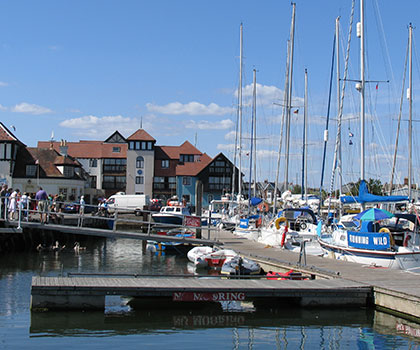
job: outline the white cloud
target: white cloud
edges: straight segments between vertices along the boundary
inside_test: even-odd
[[[200,121],[188,120],[190,121],[185,122],[185,127],[189,129],[211,130],[223,130],[232,128],[234,125],[233,121],[229,119],[224,119],[226,120],[216,121],[208,121],[204,120]]]
[[[36,115],[52,113],[53,111],[50,109],[46,107],[41,106],[34,104],[30,104],[25,102],[21,102],[23,103],[18,104],[13,107],[11,107],[11,111],[17,113],[21,113],[32,114]]]
[[[76,130],[76,134],[77,134],[85,138],[103,138],[108,136],[112,133],[117,130],[124,135],[128,135],[135,131],[139,126],[139,122],[137,119],[133,119],[119,115],[117,116],[109,116],[99,117],[91,115],[78,118],[69,119],[62,121],[59,125],[62,127]]]
[[[0,87],[5,87],[9,85],[7,82],[0,81]]]
[[[154,112],[165,114],[176,115],[184,114],[187,115],[223,115],[232,113],[233,108],[229,107],[222,107],[214,103],[210,103],[209,105],[205,105],[197,102],[190,102],[186,104],[183,104],[179,102],[173,102],[163,106],[159,106],[151,103],[147,103],[146,106],[149,111]]]
[[[8,108],[0,104],[0,110],[4,111],[8,109]]]

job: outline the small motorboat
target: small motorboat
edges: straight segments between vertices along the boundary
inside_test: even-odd
[[[152,217],[155,222],[158,223],[174,225],[182,225],[184,220],[184,216],[190,216],[191,214],[189,208],[185,207],[180,204],[176,205],[171,205],[163,206],[158,213],[152,214]]]
[[[252,260],[244,258],[238,255],[237,255],[224,263],[220,272],[224,275],[234,276],[247,275],[257,275],[264,274],[264,272],[260,265],[256,262]]]
[[[222,268],[223,264],[238,255],[234,250],[228,249],[221,249],[210,253],[204,256],[205,261],[207,262],[207,266],[211,268]]]
[[[188,251],[187,256],[190,262],[191,261],[195,266],[196,267],[207,267],[208,265],[207,261],[203,258],[213,252],[214,252],[214,248],[209,246],[198,246]]]
[[[176,251],[181,251],[181,248],[186,244],[181,241],[174,241],[160,242],[148,240],[147,243],[146,249],[153,252],[173,250]],[[195,232],[189,229],[185,228],[175,228],[168,231],[163,234],[160,232],[161,235],[177,237],[182,238],[195,238]]]

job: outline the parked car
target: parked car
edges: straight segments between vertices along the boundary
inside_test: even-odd
[[[80,202],[73,202],[71,203],[65,203],[62,210],[65,213],[73,213],[71,214],[79,213]],[[93,205],[91,205],[85,204],[84,212],[85,214],[90,213],[91,213],[97,210],[97,207]]]

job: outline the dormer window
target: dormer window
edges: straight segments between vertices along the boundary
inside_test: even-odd
[[[36,176],[37,166],[38,165],[26,165],[26,176],[29,177],[34,177]]]
[[[65,166],[64,167],[64,174],[62,174],[66,177],[70,178],[74,176],[74,169],[73,167]]]
[[[185,162],[194,162],[194,155],[190,155],[182,154],[180,156],[180,162],[184,163]]]

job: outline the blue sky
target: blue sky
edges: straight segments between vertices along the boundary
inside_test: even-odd
[[[236,118],[236,93],[239,77],[239,26],[242,21],[244,28],[244,171],[247,175],[249,158],[246,154],[250,126],[252,69],[257,69],[257,87],[258,180],[275,180],[279,132],[282,109],[273,103],[281,103],[284,86],[287,44],[292,8],[289,1],[227,1],[159,0],[149,1],[131,0],[13,1],[1,0],[0,5],[0,113],[4,125],[16,127],[15,135],[28,146],[35,146],[38,140],[65,139],[69,141],[105,139],[116,130],[128,136],[142,125],[161,145],[178,145],[187,140],[212,157],[221,151],[232,159]],[[408,23],[418,24],[420,17],[420,3],[416,0],[390,1],[366,0],[367,80],[390,80],[390,83],[370,84],[367,99],[367,176],[389,181],[391,171],[389,164],[393,152],[408,32]],[[323,136],[327,106],[332,44],[336,17],[341,16],[342,72],[351,6],[351,0],[296,1],[296,30],[293,93],[296,105],[301,106],[304,93],[304,68],[309,72],[309,185],[319,187]],[[343,128],[343,181],[357,180],[359,176],[359,97],[352,82],[347,84],[344,109],[345,121]],[[291,122],[292,143],[290,181],[300,182],[303,107]],[[403,122],[397,169],[400,182],[407,173],[407,123]],[[359,79],[359,40],[353,34],[348,78]],[[331,121],[325,184],[330,182],[336,122]],[[414,116],[415,120],[419,74],[416,47],[413,65]],[[420,161],[417,153],[418,141],[414,139],[415,182]],[[331,108],[332,118],[336,115],[335,84]],[[403,119],[407,119],[408,104],[405,99]],[[359,7],[356,3],[355,22],[359,20]],[[349,145],[349,132],[353,133],[353,145]]]

